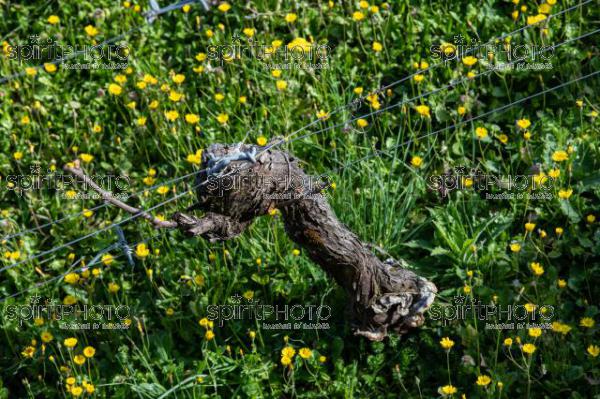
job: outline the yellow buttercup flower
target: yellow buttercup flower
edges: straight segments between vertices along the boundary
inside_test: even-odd
[[[55,25],[59,23],[60,22],[60,18],[59,17],[55,15],[50,15],[47,20],[51,25]]]
[[[352,15],[352,19],[357,22],[363,20],[365,17],[364,13],[363,13],[359,11],[355,11]]]
[[[32,358],[35,353],[35,348],[32,346],[28,346],[21,352],[22,356],[23,356],[27,358]]]
[[[179,114],[176,110],[172,110],[170,111],[166,111],[165,113],[165,117],[170,121],[174,121],[178,119],[179,115]]]
[[[319,110],[316,115],[318,119],[323,120],[323,121],[329,119],[329,114],[323,110]]]
[[[457,392],[457,388],[451,385],[446,385],[444,386],[439,388],[440,393],[446,396],[455,394]]]
[[[123,84],[127,82],[127,78],[126,76],[121,74],[117,74],[114,78],[114,80],[118,83],[122,85]]]
[[[530,303],[526,303],[524,306],[527,312],[531,313],[538,307],[534,304]]]
[[[170,101],[174,102],[178,102],[183,98],[183,94],[175,91],[173,90],[171,90],[168,97]]]
[[[224,13],[230,10],[231,9],[231,5],[225,1],[218,6],[219,11],[223,12]]]
[[[367,126],[369,124],[367,120],[362,118],[359,118],[356,122],[358,126],[358,127],[363,128]]]
[[[80,277],[77,273],[70,273],[66,275],[65,275],[63,279],[68,284],[75,284],[79,281]]]
[[[440,49],[446,56],[449,56],[453,55],[456,51],[456,47],[455,45],[450,43],[445,42],[441,44]]]
[[[522,129],[526,129],[531,126],[531,124],[530,120],[526,119],[520,119],[516,121],[517,126]]]
[[[114,257],[110,254],[104,254],[101,259],[102,263],[106,266],[110,266],[113,262],[114,261]]]
[[[91,25],[87,25],[84,29],[85,32],[88,36],[93,37],[97,35],[98,35],[99,32],[96,27],[95,27]]]
[[[52,341],[54,337],[53,336],[50,332],[46,331],[43,331],[40,336],[43,342],[47,343]]]
[[[419,115],[420,114],[421,116],[429,118],[430,116],[430,107],[426,105],[419,105],[415,107],[415,109]]]
[[[139,258],[144,258],[148,256],[150,252],[148,248],[145,243],[141,243],[136,246],[136,256]]]
[[[579,325],[582,327],[588,328],[592,328],[595,324],[595,322],[593,318],[589,317],[585,317],[581,319]]]
[[[86,359],[85,358],[83,355],[75,355],[73,359],[76,364],[78,365],[82,365],[84,364]]]
[[[529,328],[528,330],[528,334],[531,338],[532,337],[536,338],[542,335],[542,330],[539,328]]]
[[[572,328],[568,325],[560,322],[556,321],[552,323],[551,327],[554,332],[557,332],[562,334],[565,335],[570,332]]]
[[[281,351],[281,355],[288,358],[292,359],[296,352],[294,348],[290,346],[285,346]]]
[[[68,348],[72,348],[76,346],[78,341],[77,338],[72,337],[70,338],[66,338],[63,342],[64,345]]]
[[[593,357],[598,357],[599,354],[600,356],[600,347],[599,347],[596,345],[589,345],[587,348],[587,353]]]
[[[538,14],[534,16],[528,16],[527,19],[527,25],[534,25],[546,19],[546,15],[542,14]]]
[[[44,63],[44,68],[48,73],[52,73],[56,72],[57,68],[56,64],[52,63]]]
[[[259,136],[256,141],[259,146],[265,146],[267,144],[267,140],[266,137],[262,136]]]
[[[118,96],[119,95],[122,93],[122,87],[117,84],[111,83],[108,87],[108,91],[110,94]]]
[[[482,139],[488,136],[488,130],[484,127],[477,127],[475,131],[476,135],[479,139]]]
[[[382,51],[383,49],[383,45],[379,42],[375,41],[374,43],[373,41],[372,47],[373,51],[378,52]]]
[[[276,82],[276,86],[277,90],[282,91],[286,90],[288,86],[287,82],[283,80],[279,80],[277,81]]]
[[[92,346],[88,346],[84,348],[83,353],[86,356],[84,357],[90,358],[94,356],[96,351]]]
[[[172,79],[174,83],[179,84],[183,83],[185,79],[185,75],[181,74],[176,74],[174,75],[173,75]]]
[[[544,268],[537,262],[532,262],[530,265],[530,267],[533,273],[537,276],[541,276],[544,272]]]
[[[556,162],[562,162],[566,160],[568,160],[568,156],[567,152],[562,150],[557,150],[559,151],[555,151],[552,156],[552,160]]]
[[[189,154],[186,159],[187,162],[198,165],[201,163],[201,154],[195,153],[197,154]]]
[[[422,165],[423,161],[423,159],[419,156],[413,156],[411,160],[411,165],[416,168],[418,168]]]
[[[282,356],[281,359],[281,364],[284,366],[290,366],[292,361],[291,358],[290,358],[286,356]]]
[[[526,231],[531,232],[535,229],[536,224],[529,222],[525,224],[525,227]]]
[[[440,340],[440,344],[442,347],[443,348],[447,350],[451,349],[455,344],[455,342],[448,337],[445,337]]]
[[[229,117],[227,114],[221,113],[218,115],[217,116],[217,121],[221,124],[225,124],[228,122],[229,118]]]
[[[185,121],[189,124],[196,124],[199,122],[200,118],[198,115],[194,114],[186,114],[185,117]]]
[[[486,386],[491,383],[491,379],[489,376],[485,375],[481,375],[477,377],[476,384],[479,386]]]
[[[475,65],[478,61],[479,60],[475,57],[471,56],[467,56],[462,59],[463,64],[469,67]]]
[[[537,349],[535,345],[530,343],[529,343],[522,345],[522,351],[525,353],[530,355],[534,353],[536,350]]]
[[[304,359],[308,359],[312,357],[312,351],[308,348],[304,347],[299,350],[299,356],[303,358]]]
[[[551,178],[556,179],[560,176],[560,170],[558,169],[553,169],[549,171],[548,174]]]
[[[286,22],[291,23],[295,22],[297,19],[297,14],[293,13],[288,13],[287,15],[286,13],[285,20]]]
[[[564,199],[569,199],[573,192],[573,190],[571,189],[560,189],[558,193],[559,198]]]

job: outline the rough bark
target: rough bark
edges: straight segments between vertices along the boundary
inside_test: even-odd
[[[309,257],[323,268],[348,294],[354,318],[355,333],[371,340],[382,340],[390,332],[402,333],[423,324],[425,311],[431,306],[437,290],[434,284],[407,269],[405,263],[391,258],[382,261],[372,253],[370,244],[363,242],[337,218],[322,191],[329,183],[325,175],[317,178],[306,175],[294,157],[285,152],[264,147],[216,144],[203,152],[201,169],[195,184],[198,202],[194,207],[206,213],[200,218],[177,212],[170,221],[161,221],[144,211],[130,206],[114,198],[91,180],[79,166],[78,162],[65,166],[66,170],[82,179],[88,186],[100,193],[105,200],[126,211],[144,218],[159,228],[178,228],[189,236],[199,236],[214,241],[231,239],[241,234],[255,219],[275,209],[280,209],[286,231],[292,240],[305,249]]]
[[[371,340],[382,340],[389,332],[404,333],[409,329],[423,325],[424,313],[433,302],[437,290],[435,285],[402,266],[401,262],[390,259],[382,261],[371,252],[369,244],[364,243],[338,219],[321,190],[328,183],[326,178],[311,178],[300,168],[296,159],[285,152],[254,147],[260,154],[254,164],[249,161],[232,161],[217,174],[209,176],[205,171],[197,176],[198,208],[207,212],[205,216],[199,219],[180,214],[175,215],[174,219],[189,235],[198,235],[213,240],[228,239],[240,234],[255,218],[266,214],[275,208],[280,210],[286,231],[292,240],[304,248],[311,259],[318,264],[348,293],[355,320],[355,333]],[[252,151],[253,146],[229,146],[217,144],[204,151],[201,168],[207,168],[211,159],[223,159],[235,153]]]

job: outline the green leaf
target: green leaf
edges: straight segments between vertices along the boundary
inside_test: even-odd
[[[572,224],[573,223],[578,223],[581,219],[581,217],[571,205],[569,201],[565,200],[561,200],[560,203],[560,207],[564,215],[568,217]]]
[[[431,252],[431,256],[439,256],[451,254],[451,252],[441,247],[435,247]]]

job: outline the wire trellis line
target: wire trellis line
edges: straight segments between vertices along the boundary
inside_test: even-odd
[[[0,273],[30,261],[34,260],[75,244],[86,239],[97,235],[115,226],[119,226],[127,222],[135,219],[159,207],[183,197],[189,194],[189,191],[196,189],[209,182],[209,178],[193,187],[188,191],[184,192],[151,207],[146,210],[130,216],[115,224],[110,225],[78,238],[67,243],[57,246],[15,263],[0,268]],[[440,129],[414,139],[409,140],[393,148],[398,148],[403,145],[409,144],[413,141],[446,131],[456,126],[476,120],[521,103],[544,94],[554,91],[571,84],[591,77],[597,75],[600,71],[597,71],[584,76],[539,92],[482,114],[465,120],[445,128]],[[228,176],[244,168],[230,170],[230,172],[221,177]],[[263,152],[271,148],[266,146]],[[207,167],[202,171],[208,171]],[[355,162],[354,163],[364,160],[362,159]],[[381,150],[375,153],[381,152]]]
[[[163,8],[154,8],[144,13],[145,23],[137,25],[120,34],[105,40],[98,44],[91,47],[91,50],[95,50],[104,47],[104,46],[121,40],[151,23],[159,16],[175,10],[180,9],[187,5],[197,2],[200,2],[207,9],[208,5],[205,0],[185,0],[172,4]],[[59,65],[69,60],[76,58],[90,50],[81,50],[73,53],[66,57],[53,60],[49,62],[32,67],[37,71],[42,69],[46,64]],[[0,78],[0,84],[3,84],[7,82],[27,75],[27,71],[22,71]],[[149,2],[156,4],[156,1],[152,0]]]
[[[449,88],[451,88],[475,78],[489,74],[495,71],[494,69],[490,69],[480,73],[471,78],[467,77],[450,83],[445,86],[426,92],[414,97],[362,116],[351,119],[345,122],[297,137],[287,142],[290,143],[317,134],[340,127],[359,119],[376,115],[379,113],[392,109],[429,96]],[[64,221],[74,217],[80,216],[86,211],[81,211],[44,224],[35,228],[32,228],[3,237],[2,240],[7,240],[18,237],[28,233],[38,231],[42,229]],[[126,199],[145,191],[151,191],[159,187],[174,183],[195,175],[203,171],[197,171],[163,182],[127,195]],[[584,38],[599,33],[600,29],[597,29],[574,38],[566,40],[558,44],[545,48],[541,51],[534,54],[537,55],[555,49],[561,46]],[[92,208],[88,211],[95,211],[105,207],[109,204],[107,202]],[[513,65],[524,60],[529,57],[523,57],[506,64],[507,65]]]
[[[353,119],[342,124],[335,125],[321,130],[304,135],[292,140],[289,139],[304,130],[314,125],[322,120],[321,117],[315,120],[293,132],[281,141],[290,143],[308,136],[337,128],[360,118],[376,115],[377,112]],[[81,215],[86,211],[82,211],[44,224],[35,228],[31,228],[26,230],[3,237],[2,240],[7,240],[31,233]],[[151,1],[152,9],[145,14],[158,16],[199,0],[184,0],[180,2],[164,8],[160,9],[155,1]],[[476,49],[483,47],[493,42],[515,34],[534,26],[535,25],[526,25],[511,32],[489,40],[484,44],[469,48],[465,54],[468,54]],[[383,87],[379,91],[385,90],[403,82],[417,75],[434,69],[443,64],[441,62],[423,70],[418,71]],[[455,82],[405,101],[400,104],[392,105],[395,107],[425,97],[456,85],[466,80],[464,79],[460,82]],[[549,20],[583,6],[593,0],[587,0],[578,4],[550,15],[545,21]],[[349,107],[355,102],[364,100],[365,97],[354,100],[345,105],[334,110],[328,114],[329,116]],[[128,32],[107,40],[95,47],[101,46],[119,40],[130,33]],[[558,45],[552,47],[552,49],[556,48],[566,43],[597,33],[598,29],[594,32],[563,42]],[[172,179],[172,183],[196,174],[202,171],[196,171],[180,178]],[[95,211],[105,207],[109,204],[105,203],[89,209],[91,211]],[[169,183],[168,181],[148,188],[142,191],[150,190]],[[490,70],[476,75],[478,77],[494,71]],[[143,26],[140,25],[131,29],[138,29]],[[132,192],[127,198],[137,194]],[[206,3],[201,0],[202,4],[206,7]],[[274,147],[273,143],[269,148]],[[0,78],[0,83],[4,82]],[[519,61],[515,61],[510,64],[512,64]]]
[[[367,114],[351,118],[345,121],[313,132],[309,132],[303,135],[297,137],[293,140],[289,141],[290,143],[313,135],[318,134],[341,127],[358,120],[377,115],[390,110],[439,92],[449,88],[452,88],[460,84],[479,77],[495,72],[495,69],[488,69],[487,71],[481,72],[475,75],[471,78],[467,77],[430,91],[406,100],[401,101]],[[575,38],[566,40],[558,44],[548,47],[541,51],[533,54],[538,55],[547,51],[555,49],[563,45],[591,36],[600,32],[600,28],[590,32],[586,33]],[[506,64],[507,65],[513,65],[523,61],[529,57],[523,57]]]
[[[334,173],[338,173],[343,170],[367,159],[378,156],[383,153],[387,153],[388,156],[391,150],[392,151],[416,141],[444,132],[465,124],[478,120],[495,113],[500,113],[514,106],[540,96],[563,88],[570,85],[587,79],[600,74],[600,71],[596,71],[583,76],[544,90],[496,108],[479,115],[472,117],[449,126],[405,141],[390,148],[385,150],[378,150],[368,155],[357,160],[334,169]]]
[[[76,262],[65,272],[49,279],[35,284],[25,289],[2,298],[0,298],[0,303],[2,303],[9,299],[17,297],[33,290],[41,288],[54,281],[57,281],[62,279],[70,273],[80,273],[99,263],[100,263],[102,256],[110,251],[119,247],[118,243],[107,246],[99,251],[93,259],[86,265],[74,270],[74,266],[81,262],[83,258],[81,258]],[[152,236],[134,244],[136,246],[143,243],[147,243],[161,235],[164,235],[165,231],[161,230]],[[122,253],[111,258],[114,260],[126,255]]]
[[[376,90],[374,93],[380,93],[412,78],[417,75],[432,71],[442,65],[444,62],[440,62],[421,70],[419,70],[400,79],[386,85]],[[525,30],[538,25],[537,24],[523,26],[513,31],[488,40],[486,43],[469,48],[464,54],[465,55],[471,54],[471,52],[513,35],[521,32]],[[541,22],[546,22],[552,19],[581,7],[593,1],[594,0],[586,0],[549,16]],[[328,117],[332,115],[351,107],[353,103],[359,103],[364,101],[369,96],[362,96],[344,105],[339,107],[328,113]],[[287,141],[292,137],[321,121],[324,118],[318,118],[307,125],[302,127],[291,133],[283,140]]]
[[[4,271],[25,263],[55,252],[59,250],[75,244],[85,239],[92,237],[105,231],[115,226],[115,224],[112,224],[107,227],[101,229],[94,232],[78,238],[69,242],[39,253],[26,259],[4,267],[0,268],[0,272]],[[177,195],[148,209],[145,212],[148,212],[161,206],[178,199],[187,194],[187,192]],[[129,217],[117,223],[116,226],[119,226],[142,215],[144,213],[140,212]],[[381,113],[399,105],[395,104],[362,117],[374,115]],[[588,3],[592,0],[589,0],[553,15],[556,16]],[[264,148],[261,152],[262,153],[286,141],[285,140],[281,140]],[[208,182],[208,178],[206,181],[199,184],[192,189],[199,187]],[[325,129],[330,130],[341,125],[337,125]],[[194,172],[196,174],[207,170],[206,169]],[[529,25],[526,26],[519,29],[521,30],[527,29]],[[226,176],[232,173],[236,172],[236,170],[232,170],[231,172],[225,175]],[[315,134],[326,130],[310,133],[311,134]],[[303,136],[299,137],[292,141],[305,137]],[[308,126],[316,122],[312,122]],[[106,204],[101,205],[106,207]]]
[[[36,232],[51,226],[81,215],[87,211],[82,209],[82,211],[70,214],[58,219],[51,221],[39,226],[21,231],[1,238],[1,240],[8,240],[19,237],[32,232]],[[134,196],[147,191],[152,191],[160,187],[172,184],[196,175],[201,172],[200,169],[199,171],[195,171],[182,176],[176,177],[160,183],[158,183],[144,189],[135,191],[127,195],[125,198],[128,199]],[[104,202],[104,203],[86,210],[94,212],[108,206],[108,203]]]
[[[439,134],[440,133],[482,118],[497,112],[502,112],[509,108],[545,94],[549,93],[600,74],[600,71],[596,71],[583,76],[541,91],[484,113],[452,125],[401,143],[387,150],[382,150],[376,151],[369,155],[335,169],[335,173],[339,173],[343,170],[372,157],[377,156],[382,153],[389,153],[391,150],[399,148],[416,140]],[[8,299],[19,295],[63,277],[64,274],[33,286],[25,290],[7,297],[0,299],[0,303]],[[107,252],[111,249],[115,247],[115,243],[100,252],[89,265],[83,267],[82,270],[86,269],[96,263],[102,254]],[[174,197],[169,200],[155,206],[153,208],[157,207],[188,193],[184,193]],[[130,217],[116,224],[117,226],[128,220],[133,219],[141,215],[137,214]],[[151,239],[162,233],[160,232],[151,237]],[[17,263],[9,266],[14,267],[20,263]],[[121,254],[114,257],[117,258],[125,254]],[[206,182],[199,183],[198,187]],[[116,226],[112,224],[109,228]],[[238,170],[233,170],[230,174]],[[20,262],[21,264],[27,260]],[[2,268],[1,271],[7,268]],[[151,207],[148,211],[152,210]]]

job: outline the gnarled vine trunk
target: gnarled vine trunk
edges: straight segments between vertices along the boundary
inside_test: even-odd
[[[144,211],[125,204],[100,187],[85,174],[77,161],[65,166],[65,170],[75,175],[115,206],[149,221],[159,228],[178,228],[189,235],[202,237],[212,241],[225,240],[238,236],[258,217],[278,208],[281,212],[286,231],[292,240],[305,249],[311,259],[322,267],[348,293],[354,318],[355,333],[371,340],[381,340],[391,331],[404,334],[409,328],[419,327],[424,321],[424,312],[431,306],[437,291],[435,285],[404,267],[402,263],[393,259],[382,261],[371,252],[370,245],[364,243],[338,219],[321,191],[329,185],[325,177],[314,178],[305,174],[296,160],[286,152],[273,150],[266,147],[216,144],[203,153],[201,171],[197,174],[196,190],[199,203],[194,207],[206,212],[199,218],[181,213],[176,213],[171,221],[160,220]]]
[[[274,209],[280,209],[286,231],[291,239],[305,249],[309,257],[323,268],[348,293],[354,317],[355,333],[373,340],[382,340],[390,330],[402,334],[409,329],[420,326],[424,321],[424,313],[432,303],[437,291],[435,285],[401,266],[400,262],[390,259],[382,261],[372,253],[369,245],[364,243],[337,218],[325,196],[320,193],[327,179],[321,177],[316,179],[306,175],[293,157],[283,151],[267,150],[262,153],[263,147],[216,144],[203,153],[201,168],[209,170],[198,174],[197,182],[198,208],[206,212],[204,217],[198,218],[179,213],[173,219],[188,235],[201,236],[214,241],[230,239],[242,233],[254,218],[267,214]],[[256,160],[249,154],[260,152]]]

